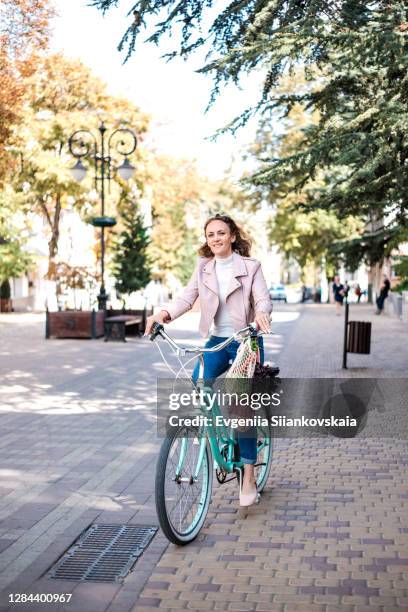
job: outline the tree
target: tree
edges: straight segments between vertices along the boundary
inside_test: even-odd
[[[277,203],[277,212],[272,218],[269,225],[269,236],[272,244],[276,244],[287,259],[294,259],[300,267],[303,275],[308,267],[313,266],[315,272],[324,265],[325,273],[328,279],[335,273],[344,256],[341,250],[333,249],[333,245],[356,234],[360,225],[358,220],[349,218],[345,221],[340,221],[333,212],[318,210],[309,213],[303,212],[294,212],[289,200]]]
[[[147,228],[145,227],[143,218],[136,204],[129,199],[121,209],[121,222],[123,229],[118,236],[114,246],[114,252],[112,269],[116,282],[115,286],[117,291],[120,295],[129,295],[134,292],[142,289],[147,285],[151,278],[151,270],[150,263],[147,252],[149,243],[149,237]]]
[[[200,174],[192,160],[178,159],[160,154],[154,154],[149,162],[150,174],[149,184],[153,218],[151,244],[149,250],[153,266],[153,276],[170,285],[173,274],[184,285],[189,279],[196,265],[198,246],[204,241],[203,226],[207,217],[221,211],[226,213],[230,212],[240,220],[247,222],[251,215],[243,191],[226,180],[214,181]]]
[[[400,281],[394,290],[399,291],[408,291],[408,255],[401,255],[397,258],[397,262],[394,266],[394,270],[395,274],[399,277]]]
[[[0,284],[4,281],[8,281],[10,278],[17,277],[27,271],[32,261],[30,254],[22,249],[20,242],[14,239],[8,240],[2,238],[0,241]]]
[[[27,101],[27,79],[34,74],[38,66],[42,54],[47,46],[49,34],[49,19],[53,15],[53,11],[48,0],[3,0],[0,4],[0,184],[8,172],[18,161],[9,149],[18,145],[19,139],[16,128],[20,125],[23,119],[24,105]]]
[[[316,272],[323,262],[327,277],[332,276],[341,260],[345,261],[344,246],[350,239],[358,240],[364,225],[362,218],[348,215],[340,219],[335,210],[323,210],[309,205],[310,199],[325,186],[325,174],[321,172],[303,184],[302,188],[296,188],[302,173],[281,174],[271,184],[263,180],[264,170],[268,171],[271,160],[277,161],[302,152],[305,145],[305,132],[319,121],[318,114],[307,111],[302,104],[297,103],[292,108],[281,125],[282,131],[276,135],[267,120],[260,123],[255,144],[250,148],[258,163],[259,169],[255,176],[250,177],[248,182],[252,189],[251,198],[256,208],[262,202],[267,203],[273,212],[269,224],[269,237],[272,243],[276,245],[287,260],[294,259],[302,270],[303,277],[311,265]],[[302,72],[298,71],[296,76],[284,79],[280,87],[289,93],[306,85]]]
[[[35,72],[39,63],[39,59],[47,47],[49,32],[49,20],[53,13],[48,0],[3,0],[0,4],[0,278],[8,286],[8,279],[26,272],[31,262],[30,254],[24,249],[24,242],[21,238],[21,227],[16,227],[13,220],[15,214],[26,212],[21,198],[7,182],[21,162],[21,156],[15,154],[21,143],[19,131],[22,127],[25,106],[28,100],[28,80]]]
[[[24,139],[21,144],[21,152],[23,159],[23,168],[14,178],[14,188],[23,198],[30,211],[43,216],[48,228],[48,241],[49,255],[48,278],[56,282],[57,295],[63,291],[57,267],[59,263],[58,250],[61,218],[65,211],[76,210],[88,221],[95,213],[95,208],[99,206],[98,197],[94,189],[93,171],[89,172],[85,181],[79,185],[71,176],[69,168],[74,162],[67,149],[68,138],[75,129],[86,128],[95,132],[100,120],[98,114],[102,113],[107,125],[118,127],[125,118],[140,136],[147,130],[147,117],[128,101],[108,95],[105,84],[93,75],[81,62],[69,60],[57,54],[46,57],[41,66],[29,81],[30,105],[26,110],[24,121]],[[112,180],[112,193],[108,203],[107,214],[113,214],[122,186],[117,186]],[[143,160],[143,154],[138,151],[133,157],[133,161]],[[137,182],[142,181],[143,172],[139,172]]]
[[[174,274],[182,283],[189,277],[195,264],[195,260],[193,244],[197,244],[198,238],[197,220],[200,216],[199,212],[203,181],[192,162],[188,160],[180,160],[156,153],[151,159],[150,165],[150,196],[152,207],[152,222],[151,244],[149,248],[150,257],[153,264],[153,276],[167,284],[171,284],[171,278]]]
[[[0,190],[0,283],[9,279],[20,275],[26,272],[29,268],[32,261],[32,257],[26,247],[26,241],[27,235],[24,235],[24,229],[26,222],[23,216],[26,211],[23,205],[23,198],[13,190],[10,185]]]
[[[308,203],[316,209],[335,210],[342,217],[352,214],[363,214],[374,219],[376,225],[384,219],[382,230],[368,230],[354,256],[379,261],[390,252],[401,239],[407,225],[408,183],[407,77],[408,67],[407,39],[408,33],[408,8],[404,0],[370,2],[361,0],[351,0],[300,2],[296,0],[255,0],[233,1],[219,9],[215,0],[206,2],[166,0],[145,0],[134,4],[134,21],[129,27],[120,46],[128,45],[129,56],[142,29],[157,15],[164,16],[153,28],[149,41],[156,43],[164,36],[180,29],[181,36],[172,36],[178,46],[169,56],[179,55],[185,57],[202,48],[208,51],[207,62],[201,71],[214,74],[213,99],[219,92],[222,84],[229,81],[238,83],[242,75],[261,70],[264,74],[264,84],[259,103],[231,122],[233,129],[245,123],[253,112],[260,109],[276,123],[277,116],[286,116],[297,101],[319,111],[319,122],[305,131],[305,146],[301,152],[271,162],[256,179],[269,183],[279,182],[282,175],[299,176],[294,188],[300,188],[321,170],[325,172],[325,183]],[[307,78],[314,85],[288,95],[276,90],[281,78],[297,69],[304,65]],[[116,0],[94,0],[93,4],[104,11],[118,4]]]

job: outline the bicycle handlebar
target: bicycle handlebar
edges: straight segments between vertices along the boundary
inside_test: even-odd
[[[262,334],[262,332],[257,332],[255,325],[255,321],[248,326],[240,330],[216,346],[211,348],[192,348],[179,346],[164,330],[164,326],[158,322],[154,322],[152,326],[152,331],[150,335],[150,340],[154,341],[158,335],[159,335],[171,345],[178,353],[183,355],[189,353],[197,354],[218,352],[245,333],[250,332],[250,336],[257,336]]]
[[[164,329],[163,325],[157,322],[154,322],[152,325],[152,330],[149,336],[149,337],[152,342],[161,331],[164,331]]]

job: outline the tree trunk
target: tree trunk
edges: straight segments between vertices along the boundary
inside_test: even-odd
[[[40,203],[47,219],[51,232],[51,237],[48,244],[49,255],[48,260],[48,267],[47,276],[49,280],[54,280],[56,288],[56,293],[57,303],[60,304],[60,298],[62,293],[61,284],[59,277],[56,273],[56,258],[58,251],[58,244],[60,235],[59,230],[59,226],[61,215],[62,202],[61,201],[61,194],[57,194],[55,199],[54,216],[50,215],[45,202]]]
[[[382,283],[382,279],[381,275],[383,266],[383,260],[378,262],[370,267],[368,273],[368,299],[369,303],[374,303],[374,294],[378,295]]]

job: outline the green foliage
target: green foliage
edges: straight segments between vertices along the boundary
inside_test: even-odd
[[[298,92],[282,93],[271,96],[264,108],[269,112],[282,111],[287,116],[298,100],[319,112],[319,121],[303,129],[301,148],[279,158],[271,159],[253,179],[258,183],[278,185],[284,176],[295,178],[294,189],[301,190],[319,175],[323,181],[298,208],[333,211],[342,219],[352,214],[374,219],[374,229],[370,223],[357,241],[335,245],[335,250],[343,252],[350,266],[354,269],[362,259],[371,265],[387,257],[402,239],[407,225],[408,179],[406,168],[408,157],[408,118],[407,109],[408,93],[406,76],[408,68],[408,60],[405,24],[407,13],[399,2],[381,9],[382,3],[377,4],[377,10],[359,7],[350,16],[350,23],[340,31],[334,21],[331,25],[333,31],[331,37],[322,38],[326,49],[325,59],[317,61],[321,72],[309,71],[308,79],[314,79],[313,86],[299,88]]]
[[[30,102],[25,111],[20,150],[23,162],[22,167],[13,177],[13,187],[26,211],[44,218],[48,236],[49,264],[47,278],[56,281],[57,295],[63,291],[63,283],[58,266],[61,262],[58,253],[61,219],[66,212],[77,211],[85,221],[99,213],[99,198],[94,188],[94,172],[91,162],[84,161],[88,168],[88,175],[80,185],[73,178],[69,170],[75,161],[69,152],[67,145],[70,135],[77,129],[88,129],[98,136],[98,129],[102,114],[110,131],[120,126],[122,121],[128,121],[139,137],[146,131],[148,120],[131,102],[108,94],[104,83],[79,61],[68,59],[59,54],[46,56],[29,81]],[[106,214],[114,215],[123,185],[112,181],[112,191],[107,201]],[[143,155],[138,152],[132,157],[133,163],[139,162]],[[143,172],[139,172],[138,181],[143,180]],[[114,147],[112,153],[115,158]]]
[[[401,255],[398,259],[400,260],[393,266],[395,274],[400,277],[400,281],[394,289],[396,291],[408,291],[408,255]]]
[[[145,287],[151,279],[151,267],[147,252],[149,241],[148,231],[144,226],[143,218],[139,211],[137,206],[129,201],[121,211],[121,221],[123,228],[114,245],[114,253],[112,270],[116,281],[115,287],[120,295],[128,295]]]
[[[196,257],[192,257],[191,244],[198,243],[197,221],[204,180],[200,177],[193,163],[189,161],[176,159],[163,155],[157,155],[151,160],[150,189],[150,198],[152,206],[153,224],[149,252],[153,266],[153,276],[165,283],[171,283],[171,276],[175,274],[182,283],[188,276]]]
[[[361,0],[352,0],[300,2],[296,0],[234,0],[221,3],[216,0],[201,2],[194,0],[137,0],[129,12],[136,11],[120,44],[121,49],[128,44],[128,57],[132,54],[143,30],[147,28],[152,32],[147,41],[158,44],[166,35],[177,43],[167,57],[186,57],[203,48],[207,53],[207,62],[201,71],[215,74],[215,92],[221,83],[227,81],[238,82],[240,76],[259,68],[265,73],[263,102],[278,83],[281,77],[302,64],[325,68],[335,50],[339,56],[343,47],[348,49],[348,56],[354,55],[353,43],[364,41],[368,29],[381,30],[381,20],[387,21],[394,27],[406,22],[406,6],[402,0],[391,3],[387,0],[371,3]],[[105,13],[110,9],[117,7],[119,0],[93,0],[91,4]]]
[[[350,215],[363,215],[384,221],[380,230],[368,228],[363,237],[364,249],[352,249],[352,258],[363,258],[368,261],[381,261],[401,239],[407,225],[408,190],[408,6],[404,0],[369,2],[361,0],[351,0],[300,2],[296,0],[235,0],[221,5],[214,0],[199,2],[192,0],[140,0],[132,8],[138,11],[121,44],[128,44],[129,56],[143,28],[152,25],[152,20],[160,13],[161,20],[154,24],[150,41],[156,43],[164,36],[180,32],[181,36],[173,36],[177,46],[169,56],[186,56],[203,47],[208,52],[207,63],[201,70],[214,76],[213,100],[224,82],[238,83],[242,75],[261,70],[264,75],[263,91],[256,108],[247,110],[229,124],[232,129],[244,124],[255,110],[261,109],[267,122],[274,123],[286,117],[297,102],[319,112],[319,122],[304,129],[302,150],[269,161],[255,177],[257,183],[276,185],[285,177],[294,177],[293,189],[301,189],[310,181],[321,175],[324,181],[301,205],[334,212],[342,219]],[[303,65],[308,85],[291,92],[279,91],[278,86],[282,78],[294,72]],[[104,11],[117,5],[116,0],[94,0],[93,4]]]
[[[187,284],[194,270],[197,259],[197,241],[192,231],[185,236],[184,242],[181,246],[179,253],[179,260],[175,269],[175,273],[177,277],[183,285]]]
[[[23,234],[28,234],[28,225],[24,215],[26,211],[23,198],[13,190],[11,186],[4,186],[0,191],[0,282],[13,277],[18,277],[29,269],[32,259],[30,254],[25,247],[27,241]]]
[[[343,249],[333,249],[338,243],[344,244],[342,240],[356,234],[358,222],[352,220],[340,221],[333,213],[319,210],[308,213],[295,213],[282,202],[277,212],[270,222],[269,233],[271,242],[278,245],[280,250],[288,259],[293,258],[303,270],[311,263],[318,267],[324,259],[327,268],[337,268],[341,260],[344,260]]]
[[[311,264],[317,269],[324,260],[327,274],[339,266],[340,261],[345,259],[345,247],[350,239],[359,239],[359,231],[364,227],[359,218],[350,216],[340,219],[334,210],[323,210],[309,205],[310,197],[324,186],[324,176],[321,172],[316,178],[305,183],[302,188],[297,188],[298,175],[284,174],[270,184],[251,176],[249,183],[252,187],[252,200],[256,208],[262,202],[267,202],[273,211],[268,227],[270,241],[279,247],[280,252],[289,260],[294,258],[304,273]],[[252,146],[252,153],[258,161],[259,170],[256,176],[263,176],[264,168],[268,169],[271,159],[281,159],[302,151],[305,130],[318,122],[318,116],[309,112],[297,102],[288,114],[285,120],[281,134],[275,134],[267,121],[261,123],[257,135],[256,143]],[[305,84],[300,71],[295,78],[287,78],[282,85],[286,91],[300,87]]]
[[[95,191],[93,168],[89,161],[83,160],[89,171],[86,178],[80,185],[73,179],[69,170],[75,161],[68,151],[68,138],[77,129],[86,128],[99,136],[97,128],[102,117],[110,131],[122,125],[123,120],[135,131],[139,139],[139,145],[131,160],[138,170],[129,184],[129,191],[135,190],[152,204],[153,225],[151,239],[148,249],[150,260],[154,266],[154,276],[167,282],[174,274],[184,283],[191,273],[196,258],[195,251],[199,242],[200,207],[203,201],[219,210],[219,204],[229,200],[227,185],[221,187],[201,177],[191,161],[179,160],[149,152],[143,148],[142,138],[148,127],[148,117],[129,101],[108,95],[104,84],[81,62],[70,60],[58,54],[44,58],[29,82],[30,104],[26,106],[20,145],[17,153],[21,155],[22,165],[15,173],[6,198],[6,191],[0,192],[0,236],[1,232],[1,218],[19,217],[22,212],[25,219],[39,215],[43,217],[48,244],[49,260],[47,278],[55,281],[58,295],[63,293],[70,281],[77,282],[76,268],[72,270],[69,263],[60,261],[59,249],[61,220],[65,214],[76,211],[86,223],[100,211],[99,194]],[[128,197],[128,188],[122,180],[111,181],[111,190],[107,197],[105,213],[115,217]],[[105,235],[108,261],[113,233],[109,230]],[[16,238],[19,233],[18,228],[7,234]],[[99,256],[99,241],[96,242],[95,255]],[[8,206],[2,206],[5,198]]]
[[[6,180],[11,170],[17,168],[19,159],[13,154],[20,141],[20,130],[22,126],[25,106],[28,102],[28,86],[29,76],[35,73],[40,63],[39,59],[47,46],[49,33],[49,21],[54,13],[51,3],[47,0],[1,0],[0,5],[0,185]]]
[[[10,278],[19,276],[28,270],[32,261],[31,255],[23,250],[18,240],[6,240],[2,239],[0,242],[0,282],[10,279]]]
[[[150,164],[150,197],[152,208],[153,224],[149,251],[153,265],[153,276],[170,285],[172,274],[183,284],[189,279],[196,263],[198,247],[204,241],[203,226],[207,217],[220,211],[229,212],[239,219],[245,211],[246,203],[242,190],[234,187],[227,181],[212,181],[200,175],[193,161],[173,158],[163,155],[156,155]]]

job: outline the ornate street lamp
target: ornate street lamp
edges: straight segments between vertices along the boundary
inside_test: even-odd
[[[130,128],[121,128],[114,130],[105,143],[107,129],[103,121],[99,126],[99,141],[93,133],[87,130],[77,130],[71,136],[68,142],[70,153],[78,160],[71,170],[74,179],[80,182],[86,177],[87,169],[81,160],[88,159],[93,163],[95,172],[94,178],[96,190],[100,184],[101,216],[92,220],[93,226],[101,228],[101,285],[98,297],[98,309],[106,309],[107,296],[104,283],[105,228],[114,226],[117,222],[114,218],[105,216],[105,181],[111,182],[115,168],[125,182],[133,176],[135,169],[127,157],[135,151],[137,144],[137,139],[135,134]],[[116,168],[111,154],[112,150],[124,158],[122,164]]]

